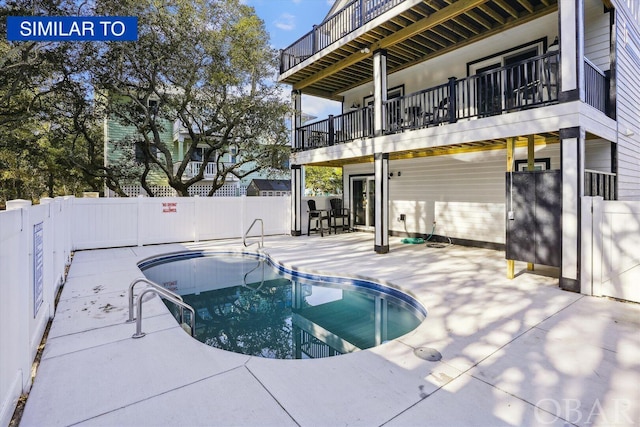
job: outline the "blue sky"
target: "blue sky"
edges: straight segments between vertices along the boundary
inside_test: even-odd
[[[319,24],[326,16],[335,0],[245,0],[242,2],[255,8],[257,14],[265,23],[266,28],[270,35],[272,46],[277,49],[285,48],[310,31],[314,24]],[[329,114],[340,114],[340,104],[335,102],[327,101],[312,97],[303,96],[302,104],[303,112],[314,115],[321,119],[327,118]],[[287,87],[286,94],[290,92]]]
[[[287,47],[312,29],[312,25],[321,23],[333,4],[333,0],[244,0],[243,3],[254,7],[258,16],[265,22],[266,27],[270,34],[272,45],[277,49],[281,49]]]

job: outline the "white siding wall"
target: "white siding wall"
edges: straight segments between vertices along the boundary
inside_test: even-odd
[[[390,171],[394,173],[389,183],[390,201],[389,214],[391,231],[430,234],[436,220],[436,234],[463,239],[504,244],[505,228],[505,187],[506,153],[503,149],[482,152],[394,161],[390,161]],[[559,144],[536,148],[535,158],[551,158],[551,169],[560,169]],[[373,167],[370,163],[345,167],[345,200],[349,201],[348,176],[373,172]],[[515,160],[526,159],[526,148],[517,148]],[[398,221],[400,214],[406,214],[406,225]]]
[[[584,44],[585,52],[585,56],[602,71],[606,71],[610,69],[610,31],[609,27],[610,17],[609,13],[604,13],[604,7],[601,0],[587,0],[585,3],[585,40]]]
[[[585,151],[585,168],[588,169],[604,172],[611,172],[611,143],[604,140],[591,140],[586,142]]]
[[[629,9],[626,0],[617,0],[616,5],[616,25],[617,49],[616,53],[617,63],[616,70],[617,118],[619,127],[618,150],[618,187],[620,200],[640,200],[640,105],[638,101],[640,97],[640,27],[636,18]],[[640,7],[636,4],[636,10]]]
[[[438,85],[446,83],[449,77],[463,78],[467,76],[467,63],[546,37],[550,45],[558,33],[558,19],[557,14],[553,13],[537,20],[499,34],[420,64],[392,74],[388,76],[388,89],[404,84],[404,93],[407,94]],[[358,88],[353,89],[344,93],[345,99],[344,108],[348,109],[354,101],[362,106],[363,98],[371,95],[373,90],[373,84],[369,83]]]

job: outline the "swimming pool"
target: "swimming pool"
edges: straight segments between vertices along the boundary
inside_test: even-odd
[[[147,278],[182,296],[185,302],[194,308],[196,315],[196,339],[210,346],[249,355],[281,359],[294,359],[327,357],[370,348],[408,333],[420,324],[426,316],[425,308],[410,296],[394,288],[366,280],[323,276],[296,271],[279,265],[266,256],[253,253],[241,253],[190,251],[155,258],[141,262],[139,266]],[[177,309],[168,302],[168,306],[177,316]]]

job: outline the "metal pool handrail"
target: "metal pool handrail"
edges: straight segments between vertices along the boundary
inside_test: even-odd
[[[248,234],[251,230],[255,224],[256,222],[260,221],[261,225],[261,241],[257,242],[253,242],[258,244],[258,248],[260,248],[264,247],[264,224],[262,219],[260,218],[256,218],[252,223],[245,233],[243,237],[243,243],[246,248],[250,245],[247,245],[246,240]]]
[[[127,322],[128,323],[134,322],[135,318],[133,314],[134,300],[134,288],[137,283],[143,282],[158,290],[157,293],[168,298],[174,298],[183,301],[183,298],[179,295],[163,287],[156,283],[145,278],[136,278],[129,286],[128,296],[129,308],[129,316]],[[182,306],[180,309],[180,322],[182,323],[184,319]]]
[[[137,311],[138,315],[136,321],[136,333],[131,338],[143,338],[146,334],[141,331],[142,315],[142,308],[143,296],[148,293],[151,292],[158,294],[162,294],[158,288],[151,287],[144,290],[139,296],[137,302]],[[195,335],[195,312],[193,308],[179,299],[169,296],[166,293],[163,297],[184,309],[185,308],[191,312],[191,329],[190,333],[193,338]],[[182,322],[181,325],[182,328]]]
[[[245,287],[254,291],[258,291],[264,284],[265,278],[264,279],[265,273],[265,263],[261,260],[259,260],[257,265],[252,269],[246,273],[245,274],[243,280],[244,284],[244,288]],[[256,288],[255,289],[247,285],[247,278],[249,274],[250,274],[254,271],[259,267],[261,266],[262,264],[262,279],[260,285]]]

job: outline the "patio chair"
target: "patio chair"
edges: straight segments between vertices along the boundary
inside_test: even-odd
[[[324,210],[320,210],[316,208],[316,204],[315,200],[307,200],[308,208],[308,220],[307,235],[309,236],[311,231],[319,231],[321,236],[323,237],[324,226],[323,225],[323,221],[327,220],[327,229],[330,234],[330,219],[328,211]],[[311,229],[311,222],[315,220],[315,228]]]
[[[335,235],[339,226],[344,231],[348,231],[351,229],[350,224],[350,212],[348,208],[344,208],[342,203],[342,199],[338,198],[331,198],[330,201],[331,210],[330,208],[330,227],[333,227]],[[340,221],[340,224],[337,222]]]
[[[445,123],[445,122],[449,122],[449,99],[450,98],[446,97],[439,102],[438,106],[434,107],[433,113],[428,124],[433,125],[441,125]]]

